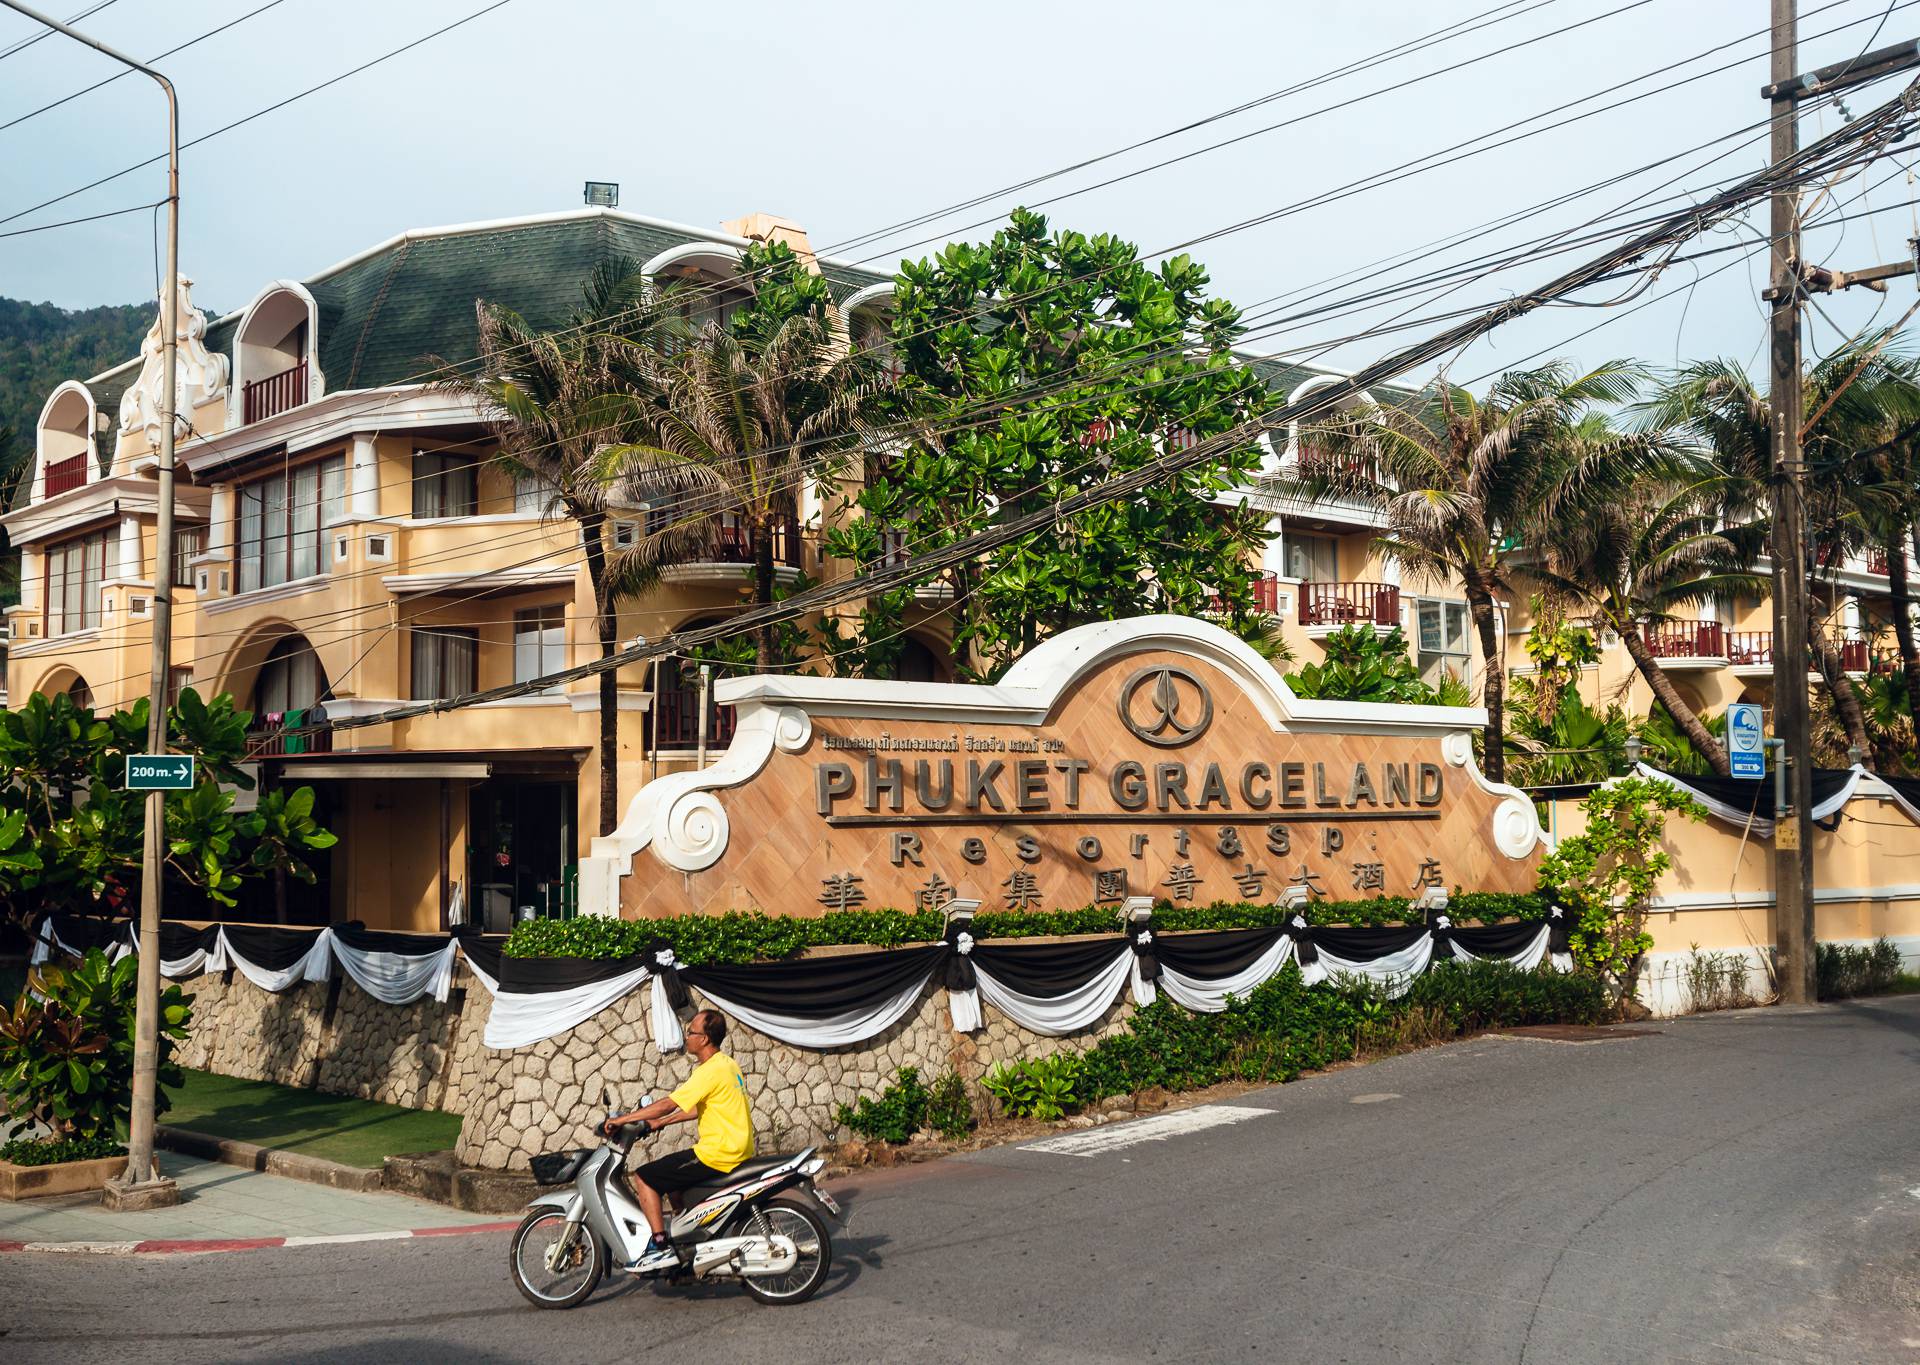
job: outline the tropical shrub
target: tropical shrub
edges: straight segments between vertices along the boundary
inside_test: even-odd
[[[1082,1091],[1083,1067],[1081,1058],[1072,1054],[1057,1054],[1051,1057],[1004,1063],[983,1079],[982,1086],[1014,1117],[1048,1120],[1062,1118],[1092,1097]]]
[[[904,1144],[924,1125],[930,1093],[920,1081],[917,1068],[903,1066],[897,1074],[896,1082],[885,1089],[877,1099],[863,1096],[852,1106],[842,1104],[835,1112],[835,1121],[864,1138]]]
[[[1307,665],[1288,675],[1288,682],[1295,694],[1301,698],[1411,704],[1466,704],[1464,685],[1453,679],[1446,696],[1423,680],[1409,653],[1403,631],[1397,626],[1381,634],[1369,625],[1349,625],[1334,632],[1323,641],[1325,661]]]
[[[1822,943],[1816,945],[1816,972],[1817,998],[1825,1000],[1882,994],[1902,986],[1902,957],[1897,947],[1884,936],[1868,947]]]
[[[17,1138],[0,1145],[0,1160],[18,1166],[29,1167],[68,1162],[86,1161],[126,1155],[126,1145],[105,1136],[85,1139],[61,1140]]]
[[[17,1136],[35,1122],[45,1127],[55,1142],[111,1138],[131,1111],[137,959],[129,954],[114,964],[96,947],[73,967],[42,966],[29,974],[28,988],[7,1012],[0,1013],[0,1090]],[[164,984],[160,1000],[157,1114],[169,1108],[163,1087],[181,1085],[183,1074],[171,1060],[173,1045],[184,1038],[192,1009],[178,986]]]
[[[950,1141],[963,1140],[973,1128],[975,1121],[972,1103],[964,1083],[957,1073],[949,1071],[938,1078],[929,1089],[925,1115],[925,1125],[941,1137]]]

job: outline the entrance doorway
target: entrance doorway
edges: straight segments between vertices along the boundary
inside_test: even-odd
[[[571,781],[539,781],[511,778],[489,778],[470,789],[467,885],[472,889],[473,922],[489,932],[506,932],[514,920],[530,914],[539,917],[570,917],[575,911],[577,785]]]

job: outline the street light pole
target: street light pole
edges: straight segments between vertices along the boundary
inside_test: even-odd
[[[1,4],[152,78],[166,94],[168,113],[168,225],[165,276],[161,283],[164,382],[158,471],[148,753],[165,753],[167,688],[170,669],[177,380],[179,206],[179,129],[177,93],[163,74],[109,46],[15,0],[0,0]],[[173,1181],[160,1177],[153,1163],[159,1027],[159,931],[162,918],[165,793],[155,790],[146,795],[138,952],[134,1067],[128,1167],[122,1179],[107,1186],[105,1205],[128,1211],[175,1204],[179,1196]]]

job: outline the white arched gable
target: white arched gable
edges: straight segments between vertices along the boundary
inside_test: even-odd
[[[244,417],[246,385],[285,372],[304,360],[307,366],[306,401],[312,402],[325,394],[325,380],[317,361],[320,322],[317,304],[311,292],[297,281],[277,280],[263,288],[247,307],[233,336],[233,378],[229,390],[229,428],[240,425]],[[301,355],[287,350],[287,339],[303,321],[306,329]]]
[[[31,501],[40,502],[46,495],[46,471],[49,466],[79,456],[85,457],[85,482],[92,483],[100,477],[99,463],[94,443],[94,434],[99,425],[97,404],[90,390],[82,382],[70,380],[59,385],[47,399],[36,422],[33,483],[30,492]]]
[[[850,320],[858,311],[880,304],[891,306],[895,297],[895,287],[893,281],[883,281],[862,288],[847,297],[839,306],[843,314]]]
[[[674,247],[657,254],[641,266],[641,274],[651,279],[671,269],[693,267],[728,278],[737,275],[742,253],[740,249],[723,243],[691,242]]]
[[[1288,395],[1288,405],[1295,404],[1319,390],[1346,382],[1342,375],[1319,375],[1304,381]],[[1292,459],[1298,459],[1299,435],[1299,422],[1289,422],[1286,457]],[[1370,404],[1373,400],[1367,391],[1363,390],[1342,401],[1340,406],[1344,409],[1360,404]]]
[[[743,300],[744,289],[736,284],[742,253],[739,249],[723,243],[693,242],[669,249],[654,256],[641,267],[641,273],[652,283],[671,283],[674,279],[692,275],[694,284],[681,306],[689,323],[697,328],[712,322],[723,322]],[[700,282],[702,276],[710,278],[704,283]]]

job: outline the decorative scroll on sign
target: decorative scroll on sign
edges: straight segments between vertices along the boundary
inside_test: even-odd
[[[1273,901],[1295,886],[1316,899],[1416,893],[1427,887],[1530,890],[1540,833],[1531,802],[1516,790],[1487,783],[1474,766],[1470,733],[1481,721],[1473,709],[1300,701],[1267,662],[1226,632],[1186,617],[1147,617],[1072,630],[1036,649],[997,686],[884,683],[792,677],[745,678],[721,684],[721,699],[740,706],[740,731],[728,753],[706,772],[673,774],[640,790],[617,834],[598,840],[582,874],[583,908],[630,917],[754,908],[793,915],[854,908],[935,908],[959,896],[1004,909],[1069,907],[1146,895],[1175,902]]]

